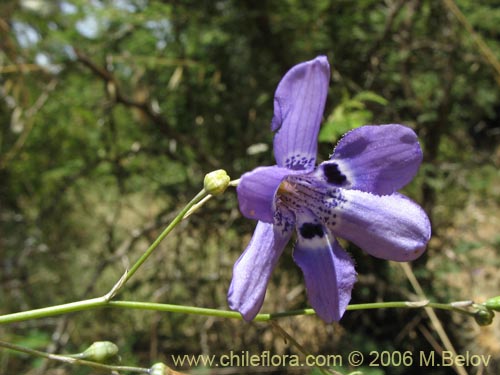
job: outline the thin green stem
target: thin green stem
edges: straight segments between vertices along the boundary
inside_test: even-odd
[[[163,240],[183,219],[187,212],[195,205],[209,194],[203,189],[186,205],[172,221],[136,262],[129,270],[123,284],[125,284],[136,272]]]
[[[135,263],[131,268],[114,286],[105,296],[49,307],[21,312],[0,316],[0,324],[4,324],[30,320],[87,310],[105,307],[108,303],[119,291],[125,284],[137,271],[140,267],[149,257],[167,235],[184,219],[187,212],[205,198],[208,194],[203,188],[179,213],[158,237],[149,247],[145,252]]]
[[[178,313],[195,315],[237,319],[242,319],[241,314],[235,311],[223,310],[190,306],[144,302],[126,301],[110,301],[108,306],[112,308],[127,309],[146,310],[164,312]]]
[[[286,341],[290,342],[293,346],[297,348],[297,350],[305,356],[308,357],[306,356],[312,355],[300,344],[286,331],[279,325],[277,321],[270,321],[271,325]],[[315,366],[316,369],[324,375],[327,375],[332,373],[321,367]],[[334,372],[334,374],[338,375],[340,373]]]
[[[107,301],[104,297],[95,298],[59,305],[10,314],[0,316],[0,324],[5,324],[25,321],[72,313],[104,307],[107,303]]]
[[[91,361],[80,359],[74,358],[70,356],[61,355],[55,354],[51,354],[28,348],[6,342],[0,340],[0,348],[4,348],[38,357],[44,358],[61,362],[65,363],[81,365],[101,370],[111,371],[115,371],[117,372],[122,371],[142,373],[149,373],[149,369],[145,368],[126,366],[121,366],[107,365]]]
[[[235,179],[237,180],[233,180],[229,182],[229,186],[236,187],[239,185],[241,179]]]
[[[363,310],[383,308],[385,309],[390,308],[420,308],[429,307],[435,309],[452,311],[464,314],[471,316],[474,316],[474,313],[470,311],[456,307],[451,304],[440,303],[425,301],[418,302],[398,301],[392,302],[380,302],[376,303],[356,304],[349,305],[347,308],[348,311]]]
[[[124,301],[110,301],[107,306],[122,309],[135,309],[179,313],[218,317],[234,319],[242,319],[241,315],[237,312],[233,311],[177,305],[144,302]],[[466,312],[452,307],[452,306],[445,304],[428,303],[427,301],[420,303],[415,303],[404,301],[396,301],[394,302],[383,302],[349,305],[346,309],[351,311],[356,310],[360,310],[384,308],[417,308],[426,306],[448,310],[456,310],[460,312]],[[314,309],[299,309],[274,313],[262,313],[257,315],[253,320],[261,322],[273,320],[285,317],[305,315],[315,315]]]
[[[133,309],[198,315],[203,316],[209,316],[242,320],[241,315],[237,312],[233,311],[189,306],[169,304],[129,301],[110,301],[104,297],[92,299],[33,310],[0,316],[0,324],[12,323],[82,311],[103,308]],[[391,302],[382,302],[358,304],[352,304],[347,307],[347,311],[375,309],[400,308],[421,308],[426,307],[457,312],[471,316],[473,316],[474,312],[453,306],[453,304],[436,303],[425,301],[419,302],[397,301]],[[285,317],[305,315],[315,315],[314,309],[299,309],[274,313],[266,313],[258,314],[253,321],[268,321]]]

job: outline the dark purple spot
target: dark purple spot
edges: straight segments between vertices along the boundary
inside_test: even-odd
[[[299,230],[302,237],[306,239],[311,239],[318,235],[319,238],[323,237],[324,233],[322,226],[320,224],[310,223],[304,223],[300,228]]]
[[[347,180],[346,176],[341,173],[337,164],[335,163],[328,163],[323,166],[323,171],[328,183],[331,183],[336,185],[340,185],[344,184]]]
[[[405,134],[399,138],[402,143],[409,144],[413,144],[417,142],[417,139],[414,133],[413,132],[409,134]]]
[[[346,141],[339,143],[339,147],[334,150],[334,154],[336,158],[347,158],[352,157],[358,155],[364,151],[368,146],[370,142],[365,137],[361,136],[359,131],[354,135],[354,137],[352,133],[347,143]]]

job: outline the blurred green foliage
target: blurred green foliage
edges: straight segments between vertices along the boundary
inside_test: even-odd
[[[388,105],[387,101],[380,96],[370,91],[363,91],[356,94],[353,98],[343,95],[342,101],[338,104],[326,120],[321,129],[319,136],[319,142],[332,142],[338,139],[347,132],[355,128],[372,123],[373,112],[367,108],[367,103],[371,102],[383,105]]]
[[[402,123],[412,127],[421,139],[425,160],[417,179],[404,190],[422,204],[432,218],[434,235],[426,255],[413,266],[430,300],[480,299],[498,295],[500,148],[500,77],[446,3],[432,0],[350,1],[261,0],[176,1],[130,0],[3,0],[0,7],[0,314],[15,312],[96,296],[107,292],[126,267],[136,260],[170,219],[202,186],[204,174],[223,167],[233,179],[259,165],[273,165],[271,123],[273,93],[283,73],[297,63],[325,53],[332,64],[332,80],[321,138],[319,160],[328,158],[337,139],[346,131],[365,123]],[[56,352],[78,352],[94,341],[112,340],[120,346],[123,363],[147,366],[160,360],[169,363],[169,354],[225,353],[231,350],[297,352],[267,325],[172,314],[105,310],[0,327],[2,339]],[[240,217],[234,192],[227,191],[185,222],[163,244],[125,289],[122,298],[227,309],[226,296],[232,265],[249,240],[254,224]],[[437,336],[423,311],[394,311],[348,312],[338,326],[327,326],[313,317],[292,318],[281,323],[309,352],[331,354],[373,350],[434,351]],[[350,245],[360,276],[353,295],[353,303],[415,298],[412,290],[398,266],[368,257]],[[289,256],[283,256],[271,281],[264,310],[275,311],[307,306],[300,273]],[[500,59],[500,13],[497,0],[454,0],[481,38]],[[500,353],[498,331],[474,330],[467,321],[443,316],[443,322],[458,352]],[[1,351],[0,373],[89,373],[87,369],[70,368]],[[421,374],[422,368],[388,368],[364,374]],[[497,353],[487,373],[499,373],[500,359]],[[432,374],[453,374],[452,368],[434,368]],[[482,368],[468,368],[471,374],[486,373]]]

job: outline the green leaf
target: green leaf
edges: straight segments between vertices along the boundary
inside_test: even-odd
[[[353,99],[358,101],[365,102],[372,102],[385,106],[389,103],[388,102],[387,100],[381,96],[371,91],[363,91],[355,95]]]
[[[341,103],[334,109],[332,113],[327,119],[320,132],[319,137],[319,142],[333,142],[352,129],[365,125],[371,121],[373,117],[373,113],[368,109],[367,110],[365,102],[373,102],[382,105],[386,105],[388,102],[381,96],[370,91],[364,91],[357,93],[352,99],[347,95],[344,96]]]
[[[353,129],[366,124],[371,121],[372,115],[371,111],[364,110],[357,110],[348,112],[336,111],[329,117],[319,133],[319,142],[333,142],[347,132]]]

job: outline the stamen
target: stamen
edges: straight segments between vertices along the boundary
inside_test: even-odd
[[[335,210],[344,200],[341,193],[337,187],[332,187],[320,180],[316,180],[314,175],[290,176],[283,180],[278,188],[276,206],[278,210],[285,208],[290,211],[295,215],[299,215],[306,209],[322,222],[331,226],[335,226],[337,222]]]
[[[278,194],[285,195],[289,195],[295,193],[296,193],[295,185],[291,183],[287,180],[286,179],[282,181],[278,188]]]

